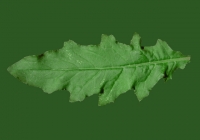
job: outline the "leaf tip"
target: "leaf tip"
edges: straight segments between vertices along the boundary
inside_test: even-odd
[[[116,41],[115,37],[113,35],[109,35],[103,34],[101,36],[101,42],[104,41]]]
[[[11,67],[9,66],[7,69],[8,73],[9,72],[11,71]]]
[[[138,49],[136,50],[140,49],[141,39],[140,35],[136,32],[133,34],[133,36],[130,43],[132,45],[133,49]]]
[[[64,47],[62,48],[70,48],[78,46],[78,45],[75,41],[71,40],[67,40],[69,41],[64,42]]]
[[[140,103],[145,97],[149,96],[149,90],[135,90],[135,93],[138,100]]]
[[[12,75],[13,75],[13,66],[9,66],[7,69],[8,72]]]
[[[138,36],[140,35],[136,32],[134,32],[133,36]]]
[[[189,54],[187,57],[187,58],[190,62],[191,57]]]

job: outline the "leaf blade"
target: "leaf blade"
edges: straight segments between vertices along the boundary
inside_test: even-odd
[[[85,97],[100,93],[103,89],[103,93],[99,95],[99,100],[98,105],[101,106],[113,102],[118,96],[134,87],[136,95],[139,101],[148,96],[150,91],[153,87],[161,78],[165,78],[167,80],[171,79],[173,71],[178,68],[183,69],[185,68],[186,64],[190,62],[190,56],[185,56],[179,52],[173,51],[165,41],[158,39],[154,46],[145,47],[141,50],[140,41],[140,36],[135,32],[129,46],[118,42],[113,36],[102,35],[100,45],[90,45],[86,46],[80,45],[71,40],[64,43],[64,47],[55,51],[48,51],[41,55],[36,56],[36,55],[25,57],[11,66],[7,69],[10,74],[17,78],[17,77],[24,83],[43,89],[44,92],[51,93],[57,90],[67,89],[70,93],[70,102],[83,101]]]

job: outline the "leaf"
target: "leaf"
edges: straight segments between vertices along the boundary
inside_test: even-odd
[[[154,46],[140,47],[140,36],[136,33],[135,33],[129,45],[117,42],[113,35],[109,35],[109,36],[102,34],[100,45],[80,45],[71,40],[64,43],[64,47],[55,51],[47,51],[43,54],[39,55],[34,55],[25,57],[11,66],[7,69],[12,75],[26,84],[41,88],[44,92],[49,93],[59,90],[63,90],[67,89],[70,93],[70,102],[81,101],[85,99],[85,97],[95,94],[99,94],[99,106],[112,102],[121,94],[133,88],[138,99],[140,101],[145,97],[149,95],[149,92],[152,88],[161,78],[165,78],[166,81],[172,78],[172,74],[177,68],[184,69],[187,63],[190,62],[190,56],[186,56],[177,51],[172,50],[165,41],[158,39]]]

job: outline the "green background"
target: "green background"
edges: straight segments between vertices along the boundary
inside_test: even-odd
[[[200,111],[199,73],[200,27],[200,13],[199,4],[196,0],[191,1],[185,0],[175,0],[171,1],[167,0],[148,0],[144,1],[134,0],[120,0],[112,1],[102,0],[96,1],[82,0],[44,0],[25,1],[19,0],[1,0],[0,5],[0,27],[1,67],[0,120],[0,139],[3,140],[64,140],[72,139],[73,140],[83,139],[92,140],[107,140],[107,139],[120,140],[200,140]],[[154,45],[158,38],[166,41],[173,50],[182,52],[183,54],[191,56],[191,61],[184,70],[177,69],[173,75],[173,79],[165,83],[163,79],[159,81],[151,91],[149,96],[139,103],[133,91],[133,90],[119,96],[114,103],[99,107],[97,94],[87,98],[83,102],[69,103],[69,92],[65,91],[57,91],[51,94],[44,93],[41,89],[29,86],[24,84],[9,74],[6,68],[26,56],[31,55],[38,55],[46,51],[59,49],[63,47],[64,41],[72,40],[83,45],[95,44],[96,45],[100,43],[101,34],[114,35],[119,42],[129,44],[134,32],[138,32],[141,37],[142,45],[147,46]]]

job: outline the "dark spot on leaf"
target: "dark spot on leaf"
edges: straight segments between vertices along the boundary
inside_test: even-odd
[[[66,86],[65,84],[62,88],[62,90],[66,90]]]
[[[104,92],[104,88],[101,88],[99,93],[101,96]]]
[[[163,78],[167,78],[168,76],[166,72],[165,70]]]
[[[142,51],[144,48],[144,46],[141,46]]]
[[[118,42],[119,41],[115,41],[116,45]]]
[[[40,54],[39,56],[38,54],[38,59],[41,60],[44,56],[44,54]]]
[[[167,74],[167,69],[166,69],[163,74],[165,75],[163,77],[166,82],[169,76],[169,74]]]

